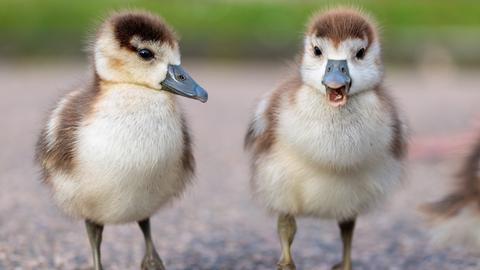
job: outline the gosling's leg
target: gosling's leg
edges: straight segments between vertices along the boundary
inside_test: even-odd
[[[352,270],[351,252],[353,235],[354,231],[355,223],[355,217],[354,219],[346,221],[339,222],[339,226],[341,231],[341,236],[343,244],[343,251],[342,262],[336,265],[331,269],[336,270]]]
[[[282,215],[284,214],[280,215],[279,214],[277,228],[280,241],[281,245],[282,254],[280,260],[277,265],[277,270],[295,270],[296,268],[292,258],[290,249],[296,232],[297,227],[296,226],[296,222],[294,217],[290,215]]]
[[[102,239],[103,225],[100,225],[87,220],[86,219],[85,223],[88,236],[92,252],[94,264],[94,270],[102,270],[103,268],[101,262],[101,253],[100,248]]]
[[[143,233],[145,240],[145,244],[146,248],[145,255],[142,261],[141,268],[143,270],[166,270],[163,263],[155,248],[151,235],[150,224],[149,218],[138,222],[139,225]]]

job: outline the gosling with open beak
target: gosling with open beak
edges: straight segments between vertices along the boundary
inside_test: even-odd
[[[252,118],[246,137],[246,148],[250,151],[252,174],[251,185],[254,196],[271,212],[278,214],[278,233],[281,249],[281,255],[277,265],[279,270],[296,269],[291,252],[291,247],[297,229],[296,218],[306,216],[337,220],[340,229],[343,246],[342,260],[331,269],[340,270],[352,270],[351,249],[356,217],[372,209],[395,189],[402,178],[406,147],[404,127],[393,102],[383,84],[382,64],[380,56],[380,44],[376,34],[375,26],[368,17],[358,11],[350,9],[333,9],[313,17],[305,35],[303,56],[299,69],[292,72],[292,77],[261,100]]]

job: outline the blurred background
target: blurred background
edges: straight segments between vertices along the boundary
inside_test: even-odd
[[[298,48],[306,20],[314,11],[339,4],[357,6],[374,15],[382,27],[386,61],[391,63],[408,65],[419,62],[426,57],[441,57],[440,62],[448,60],[460,65],[477,65],[480,61],[480,48],[478,40],[480,36],[480,5],[475,0],[460,0],[453,3],[447,0],[397,1],[370,0],[364,1],[318,1],[232,0],[228,1],[214,0],[199,1],[187,0],[174,1],[148,0],[131,1],[113,0],[96,1],[92,0],[76,1],[48,0],[44,1],[26,0],[1,0],[0,5],[0,33],[2,37],[0,52],[2,56],[10,59],[38,57],[69,58],[82,56],[86,37],[103,17],[113,10],[129,8],[143,8],[163,16],[170,24],[176,28],[182,39],[182,50],[186,56],[238,59],[252,58],[269,60],[286,56],[291,57],[292,51]]]
[[[90,252],[82,222],[67,219],[51,202],[47,186],[41,185],[33,159],[34,144],[48,112],[60,97],[85,79],[89,65],[86,44],[100,21],[113,10],[145,9],[164,17],[180,36],[183,62],[194,78],[209,91],[210,99],[207,105],[182,99],[194,133],[198,172],[196,182],[183,199],[158,213],[153,220],[153,233],[160,253],[169,269],[273,269],[279,254],[275,220],[250,198],[248,163],[242,148],[243,137],[251,111],[259,97],[279,84],[292,70],[291,63],[301,48],[304,26],[315,11],[343,4],[359,7],[374,16],[381,27],[386,72],[386,83],[408,120],[410,131],[410,150],[406,185],[377,211],[360,219],[354,243],[353,257],[355,270],[388,269],[480,269],[478,256],[460,246],[439,247],[430,242],[429,227],[417,210],[418,205],[441,197],[452,185],[455,173],[479,130],[480,70],[480,2],[474,0],[332,1],[244,0],[170,1],[150,0],[126,1],[0,0],[0,269],[87,269],[91,264]],[[300,220],[293,252],[298,269],[327,269],[339,260],[341,247],[336,224],[332,221]],[[143,253],[143,241],[137,226],[131,225],[106,227],[102,246],[105,269],[138,269]]]

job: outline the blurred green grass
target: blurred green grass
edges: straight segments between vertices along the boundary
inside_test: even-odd
[[[291,56],[301,45],[301,36],[309,16],[317,10],[342,4],[360,7],[375,17],[382,27],[382,35],[385,42],[384,51],[388,60],[394,62],[405,62],[414,61],[432,47],[445,48],[458,63],[480,64],[480,1],[468,0],[449,1],[445,0],[401,1],[370,0],[364,1],[255,1],[247,0],[225,1],[214,0],[204,1],[184,0],[170,1],[158,0],[118,1],[110,0],[96,1],[92,0],[76,1],[52,0],[0,0],[0,56],[14,58],[41,55],[51,57],[77,56],[81,54],[88,35],[101,19],[113,10],[134,9],[145,9],[161,15],[175,28],[182,38],[182,50],[184,54],[202,57],[216,57],[243,58],[247,57],[264,58]]]

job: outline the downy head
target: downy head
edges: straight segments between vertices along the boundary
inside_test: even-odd
[[[98,32],[94,45],[94,60],[96,73],[102,80],[114,83],[124,83],[140,85],[158,91],[168,91],[172,93],[206,102],[208,98],[207,92],[194,81],[180,65],[180,53],[177,39],[174,33],[170,28],[161,18],[145,12],[123,12],[114,15],[107,19]]]
[[[381,59],[381,50],[374,25],[367,16],[353,9],[340,8],[327,11],[313,16],[307,30],[304,41],[304,51],[301,64],[301,73],[304,83],[322,92],[326,97],[329,104],[335,107],[346,105],[348,97],[363,91],[373,90],[383,80],[383,69]]]

